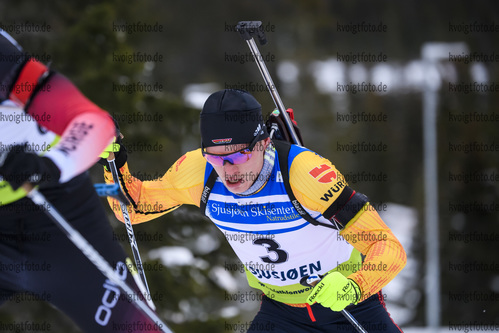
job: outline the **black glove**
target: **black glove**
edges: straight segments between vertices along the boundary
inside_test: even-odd
[[[11,186],[15,191],[25,183],[28,182],[34,185],[42,185],[57,184],[60,177],[60,170],[50,158],[38,156],[36,153],[26,152],[27,144],[13,146],[11,150],[7,154],[3,163],[1,163],[3,158],[0,158],[0,174]]]
[[[115,158],[115,162],[116,166],[118,169],[120,168],[126,163],[127,159],[127,151],[124,145],[121,144],[121,140],[118,141],[120,141],[119,146],[119,151],[115,152],[114,151]],[[103,158],[100,158],[98,162],[100,164],[104,166],[109,172],[107,159]]]
[[[115,158],[115,162],[116,166],[118,169],[120,168],[126,163],[127,159],[127,153],[126,148],[122,145],[122,141],[123,135],[121,134],[119,125],[116,119],[112,118],[114,122],[116,131],[116,139],[114,143],[119,145],[119,151],[114,152]],[[108,163],[106,158],[100,158],[98,162],[98,163],[102,165],[109,171],[108,167]]]

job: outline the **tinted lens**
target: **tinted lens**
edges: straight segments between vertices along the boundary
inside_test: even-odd
[[[243,150],[245,151],[236,152],[232,154],[226,155],[219,155],[203,154],[206,160],[213,165],[218,166],[223,166],[225,161],[227,161],[232,164],[235,165],[244,163],[248,161],[251,157],[251,152],[247,150]]]

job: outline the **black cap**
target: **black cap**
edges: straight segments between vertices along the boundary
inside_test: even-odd
[[[257,135],[259,141],[269,137],[263,119],[261,106],[255,98],[245,90],[226,89],[221,91],[216,92],[209,96],[204,105],[200,117],[200,124],[202,143],[203,147],[234,144],[242,144],[252,142]]]

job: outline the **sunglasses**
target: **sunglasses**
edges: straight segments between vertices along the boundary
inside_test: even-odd
[[[249,160],[252,156],[252,152],[257,142],[260,135],[257,135],[250,144],[249,146],[235,152],[226,154],[211,154],[206,152],[206,148],[202,148],[202,154],[205,159],[211,164],[215,166],[223,166],[226,161],[233,165],[243,164]]]

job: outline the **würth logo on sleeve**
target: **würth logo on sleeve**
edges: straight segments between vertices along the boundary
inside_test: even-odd
[[[321,183],[330,183],[332,180],[337,178],[337,174],[334,170],[328,171],[332,168],[326,164],[322,164],[322,165],[311,170],[309,173],[312,177],[317,179],[320,175],[321,177],[317,180]]]
[[[211,141],[215,144],[227,144],[231,142],[232,140],[232,138],[226,138],[222,139],[214,139]]]
[[[325,193],[323,195],[320,199],[327,202],[332,198],[334,197],[334,193],[336,193],[340,191],[346,186],[346,182],[344,178],[342,178],[333,186],[331,186],[329,190]]]

